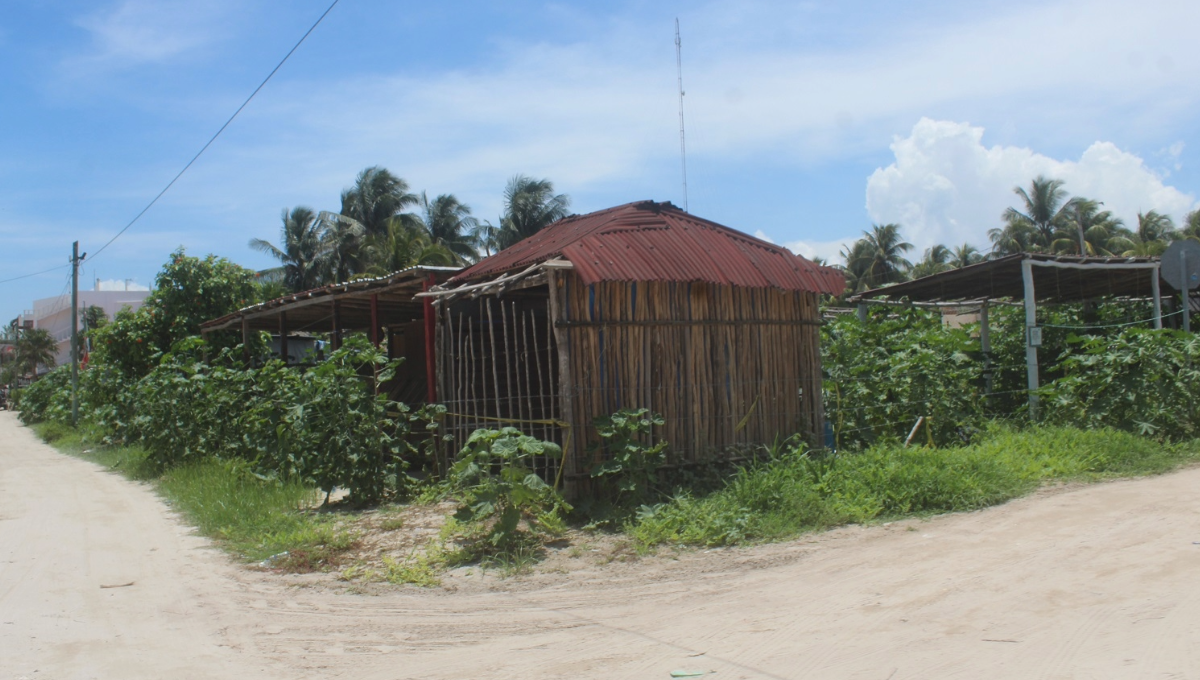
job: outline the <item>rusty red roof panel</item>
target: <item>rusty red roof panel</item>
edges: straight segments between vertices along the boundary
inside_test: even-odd
[[[558,257],[571,261],[582,280],[587,284],[603,281],[698,281],[745,287],[788,289],[841,295],[845,284],[843,273],[833,268],[820,266],[784,248],[710,221],[689,214],[668,203],[642,201],[565,219],[467,269],[450,280],[451,284],[486,278]]]

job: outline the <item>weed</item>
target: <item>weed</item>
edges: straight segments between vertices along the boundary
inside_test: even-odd
[[[1164,445],[1123,432],[1111,430],[1084,431],[1072,428],[1042,427],[1022,431],[993,425],[973,445],[940,449],[877,445],[855,454],[819,457],[797,450],[781,456],[778,460],[742,468],[721,490],[701,497],[683,493],[661,506],[644,508],[628,530],[643,552],[653,545],[668,543],[715,546],[785,538],[802,532],[853,522],[976,509],[1000,503],[1030,491],[1045,481],[1075,479],[1087,480],[1164,472],[1200,457],[1200,448],[1194,445]]]
[[[289,555],[279,566],[294,570],[309,571],[333,564],[335,557],[352,546],[357,538],[340,529],[330,515],[304,510],[319,500],[316,490],[299,483],[263,479],[253,474],[245,462],[209,460],[173,468],[160,478],[159,487],[165,497],[205,534],[223,542],[234,552],[250,560],[260,560],[286,551]]]
[[[405,527],[405,520],[401,517],[389,517],[381,520],[379,527],[381,531],[395,531]]]
[[[435,587],[441,584],[440,575],[441,569],[426,555],[421,555],[402,562],[385,555],[382,559],[385,565],[384,580],[394,584],[410,584],[422,587]]]

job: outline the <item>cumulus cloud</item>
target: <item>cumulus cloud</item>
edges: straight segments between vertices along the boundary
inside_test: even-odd
[[[1000,225],[1000,216],[1007,207],[1019,204],[1012,188],[1026,185],[1038,175],[1064,180],[1068,193],[1101,201],[1128,224],[1136,224],[1137,213],[1153,210],[1170,215],[1178,221],[1197,204],[1195,197],[1169,185],[1138,156],[1122,150],[1110,142],[1098,141],[1089,146],[1077,160],[1057,160],[1022,147],[997,145],[986,147],[983,142],[984,129],[964,123],[926,119],[920,119],[907,137],[894,139],[891,147],[896,160],[885,168],[879,168],[868,178],[866,195],[868,212],[872,222],[902,224],[908,237],[919,250],[936,243],[954,244],[970,242],[982,248],[988,245],[986,230]]]
[[[147,287],[139,284],[132,279],[126,279],[124,280],[97,280],[95,290],[100,291],[146,291],[151,290]]]

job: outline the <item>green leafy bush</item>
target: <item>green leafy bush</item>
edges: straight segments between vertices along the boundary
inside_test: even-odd
[[[618,505],[647,503],[655,496],[658,471],[665,461],[666,441],[649,444],[652,428],[664,424],[662,416],[642,408],[637,410],[623,409],[609,416],[596,418],[593,422],[601,439],[592,451],[601,459],[590,471],[590,475],[601,480],[606,491],[611,494]]]
[[[826,409],[834,433],[836,449],[858,449],[877,441],[902,440],[920,416],[927,417],[933,441],[939,445],[963,441],[973,429],[984,425],[986,414],[979,344],[965,329],[943,328],[940,314],[900,308],[873,309],[869,322],[864,324],[852,315],[843,315],[823,327],[822,343]]]
[[[568,508],[561,496],[532,470],[528,462],[535,456],[558,456],[561,451],[557,444],[536,439],[509,426],[499,430],[479,429],[472,434],[449,473],[449,482],[463,504],[455,518],[461,522],[489,525],[483,538],[495,549],[503,551],[519,544],[521,536],[520,524],[523,519],[535,527],[555,529],[558,524],[558,511]]]
[[[18,416],[23,423],[30,424],[51,421],[63,423],[69,423],[71,419],[71,375],[69,366],[61,366],[52,370],[27,387],[20,390],[16,406],[19,410]]]
[[[202,360],[203,341],[192,338],[179,343],[135,388],[132,406],[133,417],[126,431],[126,440],[143,444],[162,470],[211,457],[247,461],[259,475],[308,482],[330,494],[335,488],[347,489],[356,502],[375,501],[390,492],[400,492],[405,482],[403,454],[407,452],[408,408],[374,392],[372,380],[386,381],[393,375],[396,363],[364,338],[354,336],[322,363],[307,371],[292,369],[275,359],[258,368],[246,369],[238,365],[236,350],[226,350],[209,365]]]
[[[1047,419],[1054,422],[1088,428],[1109,426],[1161,439],[1178,440],[1200,436],[1200,405],[1195,397],[1200,393],[1200,338],[1183,332],[1130,329],[1114,337],[1071,337],[1078,351],[1066,357],[1061,365],[1062,376],[1041,391]]]

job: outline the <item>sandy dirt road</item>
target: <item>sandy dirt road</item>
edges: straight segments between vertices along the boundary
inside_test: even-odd
[[[1200,678],[1200,468],[1161,477],[1052,491],[982,512],[832,532],[786,544],[659,557],[500,581],[463,576],[452,579],[457,591],[401,589],[378,595],[353,595],[329,579],[282,578],[233,565],[177,523],[149,490],[86,463],[57,454],[0,412],[0,678],[668,678],[670,670],[716,671],[715,678]]]

